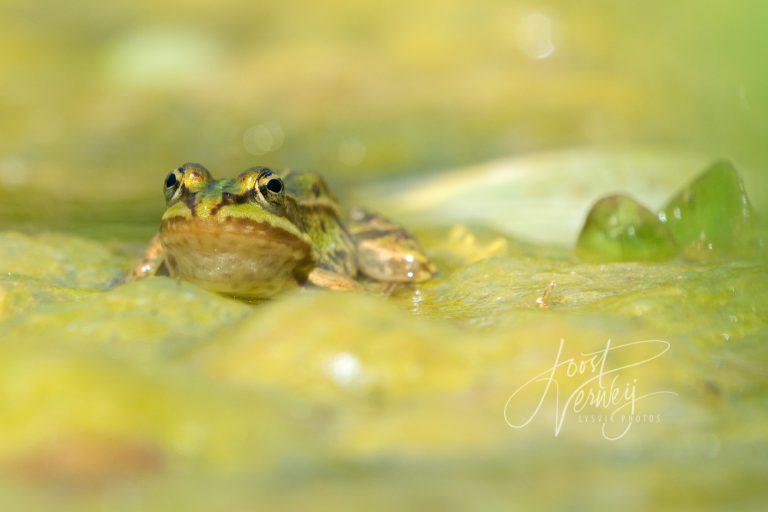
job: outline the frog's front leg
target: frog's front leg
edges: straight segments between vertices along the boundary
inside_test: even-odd
[[[402,227],[380,215],[360,209],[354,209],[350,214],[349,230],[357,246],[357,257],[359,270],[372,279],[384,282],[420,282],[431,278],[436,272],[435,266],[427,257],[415,238]]]
[[[159,235],[155,235],[145,250],[141,259],[136,264],[131,271],[126,277],[126,281],[132,281],[155,275],[161,273],[165,267],[165,250],[161,243]]]

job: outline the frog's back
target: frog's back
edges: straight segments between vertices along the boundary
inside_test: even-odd
[[[338,202],[321,176],[312,172],[283,171],[279,173],[284,182],[287,196],[295,201],[295,211],[289,213],[291,220],[311,237],[313,245],[313,255],[316,265],[321,268],[353,278],[357,274],[356,253],[356,245],[342,220]]]

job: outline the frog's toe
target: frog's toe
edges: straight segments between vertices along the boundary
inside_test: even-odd
[[[364,289],[362,285],[349,277],[322,268],[316,267],[308,274],[306,283],[316,287],[337,291],[363,291]]]

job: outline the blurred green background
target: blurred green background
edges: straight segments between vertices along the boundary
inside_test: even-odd
[[[256,163],[318,170],[328,175],[337,189],[387,176],[425,173],[525,152],[586,146],[614,148],[627,146],[695,153],[709,160],[725,156],[739,163],[755,203],[766,203],[761,171],[768,163],[764,142],[768,126],[768,72],[766,66],[768,10],[758,1],[617,2],[613,1],[483,2],[247,2],[226,0],[215,2],[3,2],[0,20],[0,183],[3,223],[60,224],[120,219],[128,209],[134,219],[148,222],[161,212],[160,183],[166,170],[186,160],[204,163],[217,175],[229,175]],[[113,205],[123,199],[129,202],[112,214],[95,204]]]

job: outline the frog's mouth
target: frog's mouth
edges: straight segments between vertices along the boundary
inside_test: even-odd
[[[161,240],[167,254],[166,263],[170,274],[196,283],[213,291],[248,297],[269,297],[281,290],[302,281],[311,267],[311,241],[302,233],[293,233],[279,226],[244,218],[226,217],[223,221],[207,219],[173,218],[164,220],[161,226]]]

